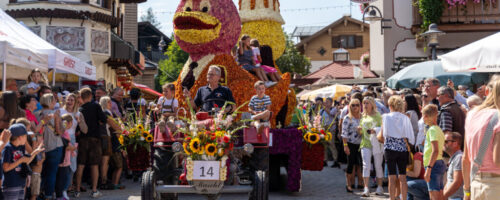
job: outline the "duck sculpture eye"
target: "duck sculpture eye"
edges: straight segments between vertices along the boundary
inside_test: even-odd
[[[185,11],[189,12],[193,10],[189,7],[186,7]]]
[[[202,10],[202,12],[206,12],[204,13],[208,12],[209,8],[208,10],[208,7],[203,7]]]

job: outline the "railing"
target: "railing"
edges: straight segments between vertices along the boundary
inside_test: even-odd
[[[443,1],[443,10],[442,15],[438,24],[440,29],[446,32],[479,31],[499,31],[500,27],[496,25],[500,24],[500,0],[481,0],[477,3],[472,0],[468,0],[465,5],[457,5],[452,7],[444,0]],[[418,0],[413,0],[413,22],[412,33],[416,34],[420,32],[420,29],[423,22],[422,17],[419,12],[418,4]]]
[[[163,54],[165,53],[158,51],[146,51],[141,53],[145,54],[143,55],[146,57],[150,60],[154,62],[157,62],[163,59],[167,59],[169,57]]]
[[[441,24],[485,24],[500,23],[500,6],[498,0],[480,0],[479,3],[475,3],[473,0],[469,0],[465,5],[458,5],[454,7],[449,7],[448,3],[444,2],[445,10],[444,8],[443,13],[441,19]]]

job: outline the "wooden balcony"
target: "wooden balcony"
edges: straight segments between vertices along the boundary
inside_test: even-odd
[[[438,24],[440,30],[447,32],[466,32],[489,31],[500,31],[500,0],[482,0],[478,3],[476,3],[472,0],[468,0],[466,5],[459,5],[452,7],[445,1],[443,1],[443,7],[444,7],[442,15]],[[414,34],[420,32],[420,27],[422,23],[422,18],[418,10],[418,5],[413,8],[413,26],[412,31]]]

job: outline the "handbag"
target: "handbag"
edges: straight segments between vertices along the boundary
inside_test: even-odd
[[[482,140],[475,158],[472,162],[472,166],[470,174],[470,182],[474,181],[476,173],[482,165],[484,157],[488,148],[488,147],[493,135],[493,130],[498,121],[498,110],[492,117],[488,124]]]

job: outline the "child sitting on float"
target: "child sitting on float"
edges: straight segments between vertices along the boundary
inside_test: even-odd
[[[250,37],[247,35],[243,35],[240,42],[239,41],[238,58],[238,64],[240,65],[246,70],[250,72],[254,72],[260,80],[265,82],[267,88],[277,83],[269,81],[265,72],[262,68],[255,65],[253,51],[250,45]]]
[[[269,96],[265,94],[266,89],[265,84],[263,81],[257,81],[254,85],[254,86],[256,93],[251,99],[248,106],[250,111],[252,115],[251,119],[254,120],[253,125],[257,128],[258,132],[258,133],[262,133],[263,128],[265,127],[269,127],[269,120],[271,116],[271,114],[270,107],[272,103],[270,98]]]
[[[256,64],[256,66],[260,67],[269,75],[270,79],[274,82],[279,82],[280,78],[279,74],[277,73],[277,69],[273,67],[263,64],[263,61],[261,56],[260,45],[257,39],[252,39],[251,41],[251,45],[254,56],[254,61]]]

